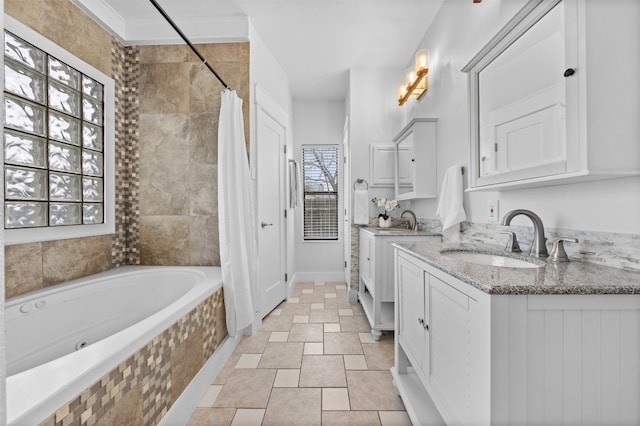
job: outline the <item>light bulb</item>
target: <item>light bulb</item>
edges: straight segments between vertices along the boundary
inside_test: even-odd
[[[415,65],[416,69],[427,68],[427,60],[428,58],[427,51],[423,49],[418,51],[417,50],[415,57]]]

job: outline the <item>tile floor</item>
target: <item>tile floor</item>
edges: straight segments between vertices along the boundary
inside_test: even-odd
[[[402,402],[395,392],[389,370],[393,363],[393,335],[383,335],[379,343],[372,339],[368,322],[360,305],[348,303],[346,285],[342,283],[317,282],[297,284],[293,297],[284,302],[264,319],[262,329],[252,336],[245,336],[213,383],[189,421],[188,426],[219,425],[382,425],[411,425]]]

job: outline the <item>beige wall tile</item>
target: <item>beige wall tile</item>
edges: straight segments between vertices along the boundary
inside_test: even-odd
[[[140,64],[155,63],[166,63],[187,62],[189,59],[190,48],[185,44],[178,44],[174,45],[160,45],[140,46]]]
[[[204,216],[200,217],[189,217],[189,265],[212,266],[220,266],[220,249],[218,237],[218,220],[217,216]]]
[[[95,425],[98,426],[129,425],[142,424],[143,417],[142,408],[142,388],[141,384],[137,384],[122,396],[124,397],[114,404],[112,408],[99,418]]]
[[[112,239],[111,235],[42,242],[43,286],[53,285],[111,269],[112,263],[111,243]]]
[[[182,216],[142,216],[140,222],[140,248],[141,264],[146,265],[189,265],[189,218]]]
[[[140,98],[139,102],[141,114],[148,113],[177,113],[189,111],[189,94],[190,82],[189,77],[190,63],[160,63],[146,64],[140,64],[140,77],[139,82]]]
[[[44,4],[45,0],[4,0],[4,9],[5,13],[13,17],[36,31],[41,32],[42,30],[42,25],[44,18]]]
[[[217,189],[218,169],[217,165],[197,163],[192,163],[189,168],[188,187],[190,214],[193,216],[217,216],[218,208],[218,193]]]
[[[218,159],[217,155],[218,151],[218,129],[219,106],[210,111],[199,113],[191,113],[189,122],[190,148],[190,159],[196,163],[217,164]]]
[[[203,350],[203,333],[201,328],[197,328],[189,337],[182,342],[176,345],[175,349],[171,352],[170,362],[171,368],[171,385],[172,403],[175,402],[180,395],[193,378],[198,372],[205,361]]]
[[[5,246],[5,297],[8,298],[42,288],[43,284],[42,253],[42,243],[30,243],[28,244],[22,244]]]

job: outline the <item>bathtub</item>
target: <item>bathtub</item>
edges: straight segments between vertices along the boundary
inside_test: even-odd
[[[81,393],[193,309],[222,286],[220,267],[160,267],[126,266],[8,299],[5,305],[7,364],[7,418],[9,424],[36,424],[51,415],[63,405]]]

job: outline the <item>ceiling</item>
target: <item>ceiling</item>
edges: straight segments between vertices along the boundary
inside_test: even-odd
[[[341,100],[345,98],[348,85],[348,69],[353,68],[383,68],[394,67],[403,68],[408,63],[441,5],[444,0],[156,0],[189,38],[189,20],[206,17],[219,18],[246,16],[272,54],[288,75],[294,100]],[[163,20],[148,0],[103,0],[125,23],[146,20]]]

